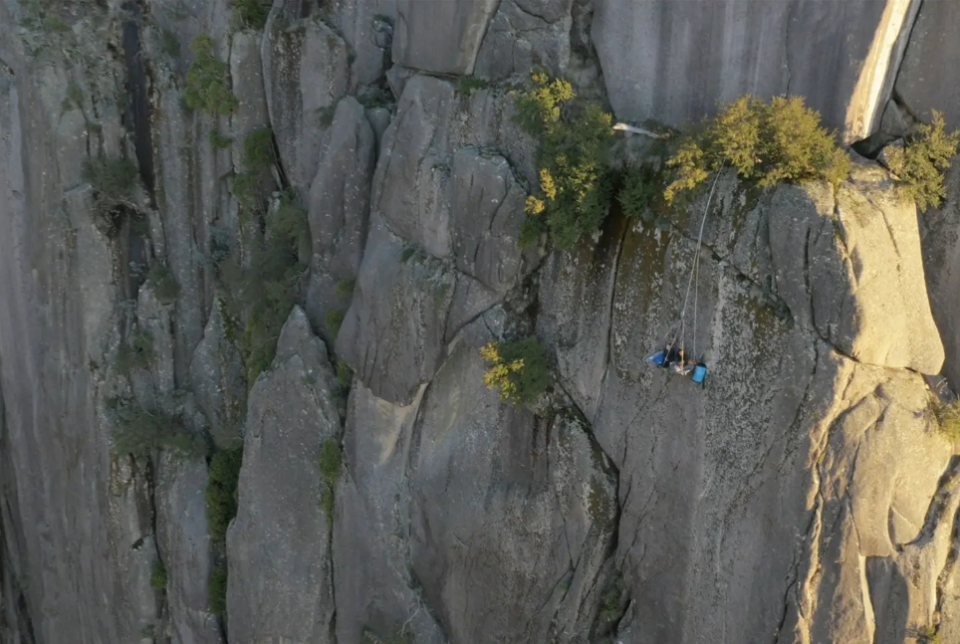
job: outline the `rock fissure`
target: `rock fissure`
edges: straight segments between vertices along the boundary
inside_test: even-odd
[[[482,32],[477,40],[476,54],[479,54],[488,35],[492,24],[502,5],[504,0],[495,0],[496,3],[486,17]],[[469,67],[465,72],[469,75],[473,75],[476,65],[477,56],[474,56]]]
[[[785,87],[784,96],[791,96],[792,69],[791,66],[790,33],[793,20],[794,3],[790,3],[788,7],[787,13],[784,25],[784,48],[783,53],[784,57]]]
[[[950,505],[951,497],[960,491],[960,456],[954,455],[937,483],[937,491],[931,499],[922,527],[915,538],[906,544],[897,544],[891,540],[900,552],[905,548],[911,546],[923,547],[932,540],[938,527]]]
[[[547,18],[542,15],[536,13],[525,7],[523,1],[513,0],[513,4],[519,11],[525,15],[529,16],[538,20],[546,24],[553,24]]]
[[[923,9],[925,0],[914,0],[916,3],[916,10],[912,12],[912,18],[906,31],[905,40],[905,45],[903,48],[903,54],[899,60],[896,72],[892,75],[893,79],[891,93],[891,100],[896,101],[899,107],[904,108],[909,112],[909,108],[900,98],[896,87],[903,69],[911,43],[915,42],[914,35],[918,22],[918,17]]]
[[[791,591],[795,591],[800,577],[799,570],[801,561],[799,557],[795,556],[789,573],[785,580],[786,584],[782,600],[783,605],[782,610],[772,644],[779,644],[781,635],[787,619],[790,609],[793,605],[790,598]]]
[[[942,616],[947,588],[952,579],[957,562],[960,557],[960,505],[954,515],[954,522],[950,534],[950,545],[944,565],[937,577],[935,585],[935,613]],[[937,625],[938,630],[943,623]]]
[[[140,26],[142,9],[138,2],[127,2],[124,6],[132,17],[123,22],[123,49],[126,68],[129,97],[126,112],[129,125],[133,130],[134,148],[138,164],[140,176],[147,193],[152,208],[156,209],[157,205],[155,189],[154,157],[151,116],[151,102],[148,96],[149,79],[144,57],[141,50]]]

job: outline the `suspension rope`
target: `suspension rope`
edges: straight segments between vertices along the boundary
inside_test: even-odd
[[[702,239],[706,220],[714,192],[720,176],[720,171],[718,170],[711,188],[704,210],[699,231],[696,252],[695,250],[694,264],[691,270],[690,276],[686,290],[680,321],[680,333],[681,351],[683,351],[685,342],[685,314],[689,298],[690,289],[693,284],[695,275],[698,277],[699,260],[702,246]],[[694,336],[696,333],[696,302],[697,296],[695,292],[694,315]],[[695,347],[695,336],[694,339],[694,354],[696,350]]]
[[[694,297],[693,316],[693,359],[697,359],[696,343],[697,339],[697,328],[698,306],[699,275],[699,271],[701,254],[698,250],[695,260]]]

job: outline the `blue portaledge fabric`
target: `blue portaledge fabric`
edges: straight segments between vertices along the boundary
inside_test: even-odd
[[[661,351],[646,358],[646,362],[650,362],[656,365],[662,365],[664,360],[666,356],[665,352]]]

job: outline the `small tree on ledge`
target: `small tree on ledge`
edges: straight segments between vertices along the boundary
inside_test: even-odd
[[[510,342],[490,342],[480,350],[481,356],[489,363],[489,368],[484,377],[485,384],[492,389],[497,389],[501,399],[516,405],[534,403],[549,386],[552,379],[543,347],[536,337],[532,337]]]
[[[944,173],[949,169],[952,157],[956,154],[960,137],[960,131],[955,131],[949,134],[945,133],[945,123],[942,113],[933,110],[933,121],[931,125],[921,124],[918,128],[916,134],[907,138],[905,148],[890,147],[885,150],[888,166],[902,192],[914,200],[919,210],[923,211],[930,207],[938,207],[946,195],[944,183]]]
[[[846,153],[838,147],[832,134],[821,126],[819,113],[805,106],[802,97],[774,97],[769,104],[755,97],[745,96],[721,108],[720,115],[706,121],[696,130],[681,140],[677,151],[666,163],[672,170],[672,181],[667,185],[664,195],[669,204],[682,191],[693,189],[711,173],[728,166],[735,168],[741,177],[756,180],[761,187],[771,186],[781,182],[796,182],[809,179],[826,179],[836,186],[849,176],[850,160]]]

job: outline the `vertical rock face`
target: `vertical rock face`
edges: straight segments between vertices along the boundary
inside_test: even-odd
[[[339,433],[339,419],[333,399],[334,379],[323,343],[312,334],[304,312],[295,307],[281,333],[273,369],[260,377],[251,391],[242,465],[238,486],[239,510],[227,536],[229,637],[234,641],[253,642],[266,641],[333,642],[332,562],[328,536],[331,525],[320,504],[322,481],[318,465],[323,442]]]
[[[570,410],[537,419],[529,410],[517,410],[504,405],[481,383],[485,366],[474,343],[468,342],[453,354],[425,392],[414,436],[417,444],[410,475],[412,573],[422,586],[425,599],[439,616],[451,641],[464,642],[488,638],[503,641],[580,641],[588,637],[606,576],[601,573],[613,546],[616,526],[615,474],[601,451],[592,443],[586,425]]]
[[[307,191],[316,174],[323,131],[329,126],[338,100],[346,93],[349,77],[348,53],[346,43],[328,26],[314,17],[291,21],[287,13],[275,10],[271,15],[262,46],[264,77],[270,120],[288,182],[299,190]]]
[[[335,525],[336,570],[339,642],[358,642],[365,630],[385,640],[406,628],[420,641],[439,641],[438,622],[448,641],[473,641],[490,636],[506,641],[523,641],[555,636],[560,641],[579,641],[589,633],[598,596],[611,580],[607,560],[612,548],[615,529],[615,473],[572,411],[537,419],[530,412],[507,407],[481,383],[484,366],[476,349],[491,336],[483,323],[467,327],[463,341],[423,393],[401,410],[359,388],[352,396],[345,443],[348,476],[341,487]]]
[[[597,3],[592,35],[601,64],[610,101],[619,119],[654,119],[671,123],[694,121],[714,112],[718,101],[728,102],[745,93],[766,97],[789,94],[804,96],[808,104],[821,112],[828,127],[839,128],[850,141],[870,134],[878,123],[902,48],[899,38],[905,24],[908,28],[912,3],[908,0],[833,2],[829,0],[792,0],[785,2],[728,0],[629,2],[601,0]]]
[[[570,33],[573,22],[571,12],[573,0],[501,0],[490,22],[475,64],[473,72],[480,77],[497,79],[526,74],[536,66],[543,67],[556,74],[568,67],[571,55]]]
[[[626,119],[692,120],[744,92],[801,94],[850,140],[873,132],[896,76],[897,102],[923,118],[931,108],[952,109],[947,64],[958,17],[948,2],[493,0],[430,2],[410,0],[275,0],[263,26],[236,1],[146,2],[136,30],[117,4],[0,1],[0,415],[0,642],[80,642],[597,643],[779,642],[901,644],[934,624],[945,642],[960,639],[960,581],[956,565],[960,471],[956,449],[936,431],[924,374],[960,379],[956,325],[960,175],[952,173],[946,204],[918,219],[877,164],[857,162],[851,180],[835,188],[815,183],[759,191],[723,174],[714,196],[627,222],[614,208],[602,229],[569,253],[518,248],[526,196],[538,182],[537,141],[518,130],[512,89],[535,65],[570,77]],[[248,320],[232,312],[224,255],[248,256],[255,240],[238,233],[258,216],[234,196],[249,134],[269,126],[278,160],[262,174],[307,211],[311,261],[290,274],[299,304],[278,312],[273,365],[249,384]],[[481,346],[534,334],[544,343],[555,384],[535,405],[514,407],[485,385]],[[211,452],[243,445],[238,481],[211,481],[205,459],[158,448],[136,457],[116,452],[119,403],[143,407],[136,431],[169,417],[180,431],[203,435]],[[239,104],[230,115],[185,109],[192,40],[209,35]],[[678,333],[692,271],[698,275],[682,325],[684,346],[710,368],[705,388],[653,367],[644,358]],[[81,171],[86,161],[136,159],[138,173],[114,210],[103,211],[104,188]],[[343,463],[335,472],[323,456],[342,446]],[[225,548],[209,531],[228,522],[233,503]],[[287,232],[266,226],[265,249]],[[233,485],[229,496],[216,506],[216,485]],[[174,279],[164,287],[154,269],[166,267]],[[137,341],[137,364],[121,364]],[[226,600],[216,592],[226,566]]]
[[[573,311],[563,317],[543,318],[542,336],[555,344],[562,383],[588,413],[598,441],[620,471],[619,497],[621,507],[617,559],[634,603],[620,625],[632,642],[697,641],[722,631],[728,641],[753,641],[774,633],[801,641],[871,641],[877,618],[873,606],[860,597],[884,594],[911,565],[901,549],[912,543],[930,559],[930,572],[910,579],[897,602],[896,627],[929,622],[930,604],[946,556],[917,535],[947,538],[950,527],[929,522],[926,511],[950,456],[945,442],[929,427],[923,379],[907,371],[889,372],[887,344],[907,341],[911,333],[889,318],[890,326],[871,325],[882,334],[856,333],[863,355],[887,356],[877,367],[850,360],[821,337],[817,320],[834,317],[845,298],[860,295],[855,268],[870,263],[842,252],[843,246],[829,219],[837,204],[849,236],[864,239],[863,257],[882,250],[884,241],[866,242],[883,204],[856,219],[843,212],[844,191],[870,179],[873,170],[859,169],[834,200],[826,186],[782,187],[753,205],[739,189],[722,181],[703,236],[711,257],[701,256],[696,327],[687,319],[686,349],[703,355],[711,370],[705,390],[645,365],[643,356],[676,332],[703,200],[690,209],[697,214],[671,233],[644,224],[641,230],[606,230],[597,247],[596,274],[555,269],[544,299],[552,311]],[[912,353],[937,371],[943,350],[936,340]],[[867,582],[866,556],[895,572]],[[591,321],[610,318],[609,344],[596,336]],[[915,243],[902,263],[919,272],[919,248]],[[912,297],[914,287],[907,284],[887,292],[888,297]],[[902,218],[900,235],[916,236],[916,223]],[[813,220],[832,228],[825,238],[808,227]],[[846,295],[824,298],[823,289]]]
[[[371,182],[376,155],[375,135],[361,105],[351,96],[339,103],[330,129],[325,137],[318,171],[310,189],[308,207],[313,248],[307,311],[317,328],[321,327],[328,312],[344,305],[344,300],[349,300],[359,269],[368,226]]]
[[[939,208],[933,208],[921,214],[919,219],[923,236],[922,243],[924,263],[931,308],[944,344],[946,358],[943,371],[955,391],[960,381],[960,329],[958,304],[955,295],[960,287],[960,174],[955,166],[950,172],[947,179],[947,198]]]
[[[399,64],[426,72],[464,74],[471,74],[490,19],[497,7],[497,0],[468,0],[452,3],[438,3],[428,4],[414,0],[397,0],[397,20],[393,43],[393,58]]]
[[[15,595],[4,601],[17,608],[11,620],[24,641],[54,642],[68,636],[78,642],[133,640],[155,611],[148,580],[153,553],[148,492],[128,459],[110,458],[99,372],[111,339],[114,274],[109,246],[91,220],[92,199],[78,175],[86,146],[101,144],[81,112],[91,104],[64,108],[64,95],[76,72],[51,52],[54,62],[40,74],[14,39],[0,49],[0,216],[6,230],[0,242],[0,288],[4,304],[0,319],[0,388],[3,392],[4,551],[19,558],[12,567],[4,563],[5,582]],[[98,111],[101,136],[115,142],[121,116],[115,104],[107,104]],[[103,60],[86,91],[95,93],[111,86],[118,70],[112,61]],[[0,7],[0,39],[7,40],[15,21],[7,5]],[[80,47],[74,40],[64,39],[63,47]],[[90,21],[84,27],[97,34]]]
[[[815,208],[802,208],[808,224],[783,237],[783,246],[773,245],[773,255],[793,264],[777,275],[778,280],[791,285],[783,296],[794,311],[804,306],[797,299],[798,276],[805,272],[811,297],[810,310],[817,332],[843,353],[865,363],[913,370],[932,375],[938,373],[943,363],[942,344],[933,322],[925,289],[922,263],[915,261],[921,254],[914,204],[898,197],[886,172],[880,167],[856,168],[851,180],[838,189],[832,213],[826,195],[813,193]],[[782,191],[773,205],[777,213],[788,212],[797,206],[797,196]],[[796,246],[804,238],[810,253],[806,267],[797,262]],[[796,219],[787,223],[774,214],[770,226],[783,230],[797,224]],[[809,200],[809,191],[799,199]]]
[[[207,468],[204,462],[180,463],[169,457],[161,466],[160,475],[156,483],[157,542],[167,579],[166,590],[170,615],[170,634],[176,641],[200,644],[219,644],[223,639],[215,618],[208,610],[208,592],[207,575],[212,566],[204,495],[203,491],[207,481]]]
[[[896,84],[896,90],[900,98],[913,114],[925,120],[929,120],[933,109],[943,112],[948,125],[952,128],[960,127],[960,98],[957,87],[957,63],[960,59],[960,44],[951,36],[952,28],[960,19],[960,7],[951,2],[923,2],[920,7]]]

